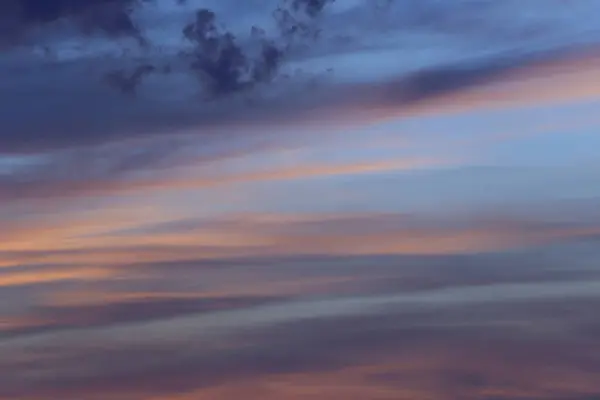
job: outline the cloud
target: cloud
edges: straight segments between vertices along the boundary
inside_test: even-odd
[[[490,215],[475,217],[448,216],[435,218],[416,215],[369,213],[363,215],[323,214],[265,214],[229,215],[218,218],[174,220],[159,218],[153,223],[142,223],[144,212],[124,220],[116,213],[77,223],[72,221],[41,229],[23,230],[20,234],[28,241],[20,241],[19,236],[8,237],[0,248],[0,259],[9,265],[38,262],[55,263],[81,263],[109,267],[121,264],[139,263],[174,262],[198,259],[213,260],[247,257],[285,257],[319,255],[344,255],[427,254],[467,254],[533,247],[555,243],[568,243],[586,240],[595,241],[600,231],[598,225],[593,222],[522,219]]]
[[[597,95],[597,90],[586,83],[594,79],[592,57],[588,63],[572,61],[576,73],[586,72],[589,78],[574,81],[568,77],[569,94],[544,81],[537,86],[545,88],[543,92],[533,90],[503,93],[485,89],[491,83],[505,79],[506,74],[521,70],[543,71],[545,63],[563,59],[571,60],[584,53],[558,46],[547,51],[501,53],[449,62],[442,62],[432,66],[411,68],[406,72],[400,72],[383,84],[369,83],[362,84],[326,83],[312,90],[306,90],[306,80],[277,82],[278,90],[257,89],[255,106],[250,106],[234,98],[205,103],[194,100],[186,94],[194,79],[182,77],[166,80],[168,87],[164,89],[157,81],[137,99],[130,99],[112,92],[99,81],[101,71],[118,67],[124,60],[91,58],[53,67],[46,65],[34,66],[25,73],[10,73],[11,79],[4,82],[2,94],[7,100],[7,111],[1,115],[0,125],[4,127],[0,140],[0,149],[5,153],[41,151],[85,144],[103,143],[119,138],[151,135],[169,135],[178,130],[193,129],[200,133],[234,125],[275,125],[325,117],[331,121],[344,124],[346,118],[356,121],[355,111],[363,119],[375,118],[383,112],[390,117],[409,116],[415,112],[438,113],[440,105],[443,109],[467,110],[497,103],[508,105],[525,101],[548,100],[549,96],[561,98],[586,96]],[[470,94],[454,98],[453,94],[479,88],[484,89],[481,94]],[[165,91],[184,94],[177,99],[165,100]],[[558,77],[551,71],[544,71],[547,81],[555,81]]]
[[[65,84],[73,85],[73,94],[68,90],[51,105],[35,104],[56,97],[42,95],[29,99],[22,98],[24,81],[5,82],[18,97],[6,103],[15,110],[4,113],[2,118],[13,118],[17,126],[7,120],[0,139],[2,152],[34,152],[29,158],[31,165],[13,167],[0,175],[0,198],[11,200],[76,197],[95,195],[108,196],[146,191],[179,190],[248,182],[281,180],[401,169],[442,162],[425,158],[402,161],[393,160],[339,165],[310,165],[273,171],[260,171],[229,175],[211,175],[189,178],[173,177],[177,167],[215,161],[215,154],[209,154],[220,146],[216,157],[236,157],[246,151],[256,151],[254,142],[267,141],[269,146],[284,146],[287,133],[276,139],[273,135],[264,138],[246,130],[272,129],[277,126],[292,126],[311,115],[315,117],[313,124],[329,121],[339,125],[368,124],[426,113],[455,112],[496,105],[536,104],[542,101],[574,100],[597,95],[594,86],[587,83],[593,79],[596,58],[592,57],[581,59],[572,58],[557,64],[538,61],[541,55],[531,56],[535,63],[526,57],[514,64],[503,59],[435,68],[418,72],[397,83],[349,87],[329,87],[248,108],[230,99],[198,108],[185,102],[166,103],[145,99],[130,100],[121,98],[100,87],[89,91],[90,84],[82,74],[58,70],[49,74],[62,74]],[[31,118],[27,113],[40,111],[64,126],[55,127],[41,115]],[[88,107],[80,95],[101,100],[101,107]],[[223,143],[233,138],[240,144],[237,149],[223,150]],[[31,123],[40,125],[23,132],[17,125]],[[508,74],[496,85],[485,85],[486,81]],[[80,117],[93,124],[77,127]],[[64,107],[69,110],[69,118],[60,110],[51,107]],[[208,148],[201,154],[195,154],[189,149]],[[110,116],[101,114],[111,110],[118,114]],[[223,134],[228,125],[234,133]],[[129,127],[115,128],[124,121]],[[162,118],[170,112],[176,112],[170,117]],[[79,107],[85,107],[82,114],[77,111]],[[181,132],[186,127],[195,129]],[[520,88],[532,86],[525,91]]]
[[[83,4],[47,2],[49,14],[13,19],[13,26],[51,25],[44,40],[59,47],[61,60],[43,60],[18,48],[0,54],[0,102],[5,106],[0,115],[0,283],[5,300],[0,305],[0,399],[52,400],[65,398],[142,400],[327,398],[542,399],[553,397],[584,399],[599,395],[598,374],[600,360],[592,350],[599,345],[597,243],[600,236],[598,173],[594,163],[554,167],[513,167],[520,162],[548,165],[551,154],[570,153],[561,143],[535,140],[536,159],[511,153],[524,143],[499,151],[503,167],[476,167],[471,162],[490,162],[490,155],[464,142],[463,128],[486,141],[488,130],[507,129],[502,120],[513,118],[516,135],[524,135],[522,111],[540,108],[528,118],[542,120],[562,103],[597,100],[599,59],[595,53],[597,19],[587,28],[581,15],[566,23],[560,12],[583,10],[592,17],[597,7],[535,0],[538,10],[530,15],[520,1],[486,2],[469,8],[426,1],[397,3],[403,14],[367,15],[365,3],[336,1],[340,7],[323,17],[327,25],[309,49],[296,49],[276,67],[288,75],[239,93],[239,75],[199,57],[203,70],[211,70],[219,93],[233,81],[233,93],[207,101],[198,98],[194,73],[183,72],[189,62],[174,56],[182,45],[165,28],[183,26],[174,14],[151,14],[167,4],[159,2],[131,17],[155,19],[147,38],[167,41],[166,47],[102,55],[108,42],[94,37],[78,50],[60,41],[74,32],[59,31],[69,23],[47,21],[66,15],[84,16]],[[103,79],[107,71],[133,72],[140,65],[172,65],[171,73],[149,74],[129,98],[113,91]],[[259,2],[213,2],[236,35],[256,21],[247,13]],[[389,136],[370,128],[358,143],[355,130],[387,121],[402,121]],[[254,44],[241,33],[237,44],[251,48]],[[591,128],[578,124],[563,123],[562,130]],[[522,15],[538,17],[522,29]],[[403,24],[382,29],[392,19]],[[432,126],[450,141],[428,131]],[[108,27],[93,19],[96,30]],[[474,113],[500,109],[507,113]]]
[[[29,285],[36,284],[40,284],[57,281],[82,280],[92,280],[109,278],[113,275],[110,270],[84,268],[70,269],[54,269],[44,268],[43,270],[32,272],[9,272],[3,271],[0,275],[0,287]]]
[[[589,349],[597,341],[598,269],[590,263],[598,252],[592,242],[587,252],[579,243],[571,246],[562,243],[518,251],[484,254],[422,256],[266,257],[162,263],[119,265],[114,269],[120,280],[58,288],[40,297],[41,290],[50,284],[42,274],[53,265],[23,266],[18,273],[41,274],[34,294],[37,301],[15,316],[2,318],[5,335],[0,342],[0,398],[52,399],[69,397],[86,398],[162,399],[178,395],[183,399],[219,398],[228,399],[245,392],[247,398],[277,398],[299,396],[310,388],[317,398],[329,398],[354,393],[360,398],[372,398],[387,393],[392,399],[402,393],[415,397],[453,398],[500,392],[509,398],[525,395],[540,400],[557,391],[576,397],[598,392],[596,373],[599,360]],[[388,230],[403,222],[413,230],[419,228],[419,220],[405,215],[333,216],[251,216],[199,226],[214,229],[250,229],[309,233],[322,228],[327,235],[389,222]],[[531,224],[526,230],[536,231],[545,224]],[[162,232],[179,226],[158,226]]]
[[[2,17],[0,21],[0,30],[3,34],[0,43],[4,50],[31,42],[33,37],[33,41],[45,43],[44,38],[39,37],[40,30],[51,36],[53,32],[50,28],[57,28],[61,23],[68,22],[77,28],[77,33],[82,36],[86,35],[99,34],[115,37],[129,36],[140,39],[140,32],[131,15],[131,9],[139,5],[138,0],[94,0],[83,3],[71,0],[8,0],[2,3],[0,10]]]
[[[82,303],[59,305],[51,305],[43,304],[33,307],[12,324],[5,328],[0,327],[0,334],[6,338],[64,330],[90,328],[126,324],[131,324],[155,320],[167,320],[174,317],[223,311],[228,310],[236,310],[282,300],[280,298],[264,296],[230,297],[225,296],[219,297],[204,296],[200,293],[196,295],[180,296],[176,293],[163,295],[155,293],[139,293],[134,296],[125,296],[121,298],[117,296],[109,297],[103,301],[94,302],[82,299]],[[43,276],[36,283],[40,285],[44,283]]]
[[[303,126],[312,129],[326,122],[336,128],[377,123],[386,120],[451,112],[465,112],[488,107],[508,107],[552,101],[571,101],[597,96],[597,89],[588,83],[595,79],[597,57],[569,49],[555,48],[550,51],[498,54],[415,69],[382,84],[328,83],[307,92],[300,83],[279,83],[281,91],[272,98],[268,96],[251,106],[232,98],[200,104],[189,99],[168,100],[153,98],[153,90],[137,99],[127,99],[112,92],[90,77],[120,60],[83,59],[57,67],[31,65],[29,72],[11,73],[13,78],[2,83],[8,109],[1,117],[0,152],[16,157],[0,175],[0,198],[8,200],[67,198],[76,199],[82,196],[109,196],[146,191],[200,188],[226,184],[363,173],[406,168],[395,160],[339,165],[317,165],[235,175],[173,178],[175,168],[214,159],[209,150],[200,156],[189,151],[204,146],[213,149],[232,139],[240,144],[251,136],[275,146],[286,141],[287,132],[276,138],[260,139],[266,130]],[[228,157],[251,150],[252,144],[245,143],[221,156]],[[436,160],[414,159],[405,162],[413,165],[441,162]]]
[[[242,324],[244,329],[211,331],[202,325],[201,319],[185,324],[176,320],[168,322],[181,333],[178,341],[157,326],[151,331],[145,326],[146,335],[133,338],[131,330],[81,331],[75,334],[45,335],[33,340],[10,340],[5,346],[7,358],[0,361],[3,382],[1,394],[39,399],[66,396],[142,398],[215,398],[229,399],[243,392],[247,398],[277,398],[297,396],[309,390],[318,398],[356,393],[357,398],[372,398],[385,392],[391,399],[403,394],[414,397],[454,398],[494,393],[510,398],[544,399],[551,393],[561,393],[573,398],[595,395],[600,390],[595,374],[599,360],[588,348],[598,340],[589,330],[598,325],[593,311],[598,298],[580,297],[531,300],[527,299],[503,304],[496,303],[449,306],[439,303],[432,307],[386,308],[377,312],[335,317],[330,319],[313,318],[256,326]],[[53,344],[52,350],[31,359],[18,357],[22,348],[34,349]],[[20,368],[29,368],[33,375],[18,374]],[[183,328],[196,332],[182,335]]]
[[[248,168],[242,171],[221,172],[210,166],[252,154],[258,154],[281,148],[292,148],[293,144],[285,144],[285,138],[272,139],[266,135],[265,144],[245,143],[240,139],[240,144],[227,149],[208,139],[206,144],[188,135],[174,135],[170,138],[122,141],[111,145],[88,149],[78,149],[50,154],[33,161],[32,165],[18,166],[0,177],[0,198],[13,201],[31,198],[74,198],[93,195],[109,196],[113,195],[174,190],[196,189],[253,182],[280,181],[357,174],[366,174],[384,171],[396,171],[427,167],[443,163],[443,161],[424,157],[340,163],[327,162],[279,167],[275,165],[268,168]],[[196,168],[196,172],[190,177],[182,178],[176,175],[183,168]]]
[[[403,215],[370,215],[361,216],[339,216],[333,215],[288,217],[275,215],[253,216],[213,221],[200,222],[195,228],[190,220],[180,223],[170,223],[149,228],[149,232],[144,235],[144,227],[139,230],[141,234],[130,236],[126,234],[110,239],[110,233],[104,238],[109,243],[172,243],[214,246],[215,256],[238,255],[265,254],[274,255],[325,254],[347,255],[352,254],[440,254],[484,252],[594,236],[598,235],[598,227],[498,219],[465,221],[421,220],[417,218],[410,219]],[[205,247],[204,251],[207,256],[211,253]],[[102,239],[95,237],[96,242]]]

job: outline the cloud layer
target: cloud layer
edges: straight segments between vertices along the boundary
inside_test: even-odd
[[[278,21],[303,23],[296,36],[269,15],[279,1],[154,1],[125,9],[129,2],[109,4],[114,12],[88,22],[85,15],[108,6],[61,2],[1,15],[14,29],[0,57],[0,370],[0,399],[173,400],[226,399],[596,399],[599,394],[598,321],[600,210],[598,87],[597,0],[465,1],[335,1],[313,14],[288,2]],[[218,89],[209,96],[189,62],[196,61]],[[106,73],[113,71],[111,83],[127,89],[137,71],[142,80],[124,95],[107,84]],[[267,60],[269,46],[277,50],[273,70],[260,70],[254,61]],[[185,41],[181,30],[193,21]],[[49,47],[43,58],[34,47]]]

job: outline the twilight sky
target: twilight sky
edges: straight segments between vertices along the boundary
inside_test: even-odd
[[[79,9],[76,1],[14,1],[0,22],[0,162],[0,400],[136,400],[271,399],[592,400],[600,397],[600,249],[600,114],[600,5],[597,0],[336,0],[311,17],[278,0],[158,0],[123,5],[104,0]],[[207,62],[201,42],[186,41],[181,31],[202,7],[215,11],[215,39],[230,31],[245,63],[232,73],[231,54]],[[308,28],[308,34],[287,36],[271,14],[280,3]],[[268,63],[265,48],[278,50],[277,62]],[[252,26],[265,30],[260,37],[250,33]]]

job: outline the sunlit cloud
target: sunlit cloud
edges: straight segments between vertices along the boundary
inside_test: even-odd
[[[379,122],[397,118],[408,118],[418,116],[447,115],[469,113],[488,110],[513,109],[598,100],[600,93],[600,88],[594,83],[598,80],[600,59],[596,54],[582,57],[569,57],[565,59],[538,63],[522,68],[516,68],[494,76],[490,80],[477,81],[477,85],[462,87],[429,98],[425,98],[415,104],[402,105],[401,101],[395,104],[392,100],[386,105],[375,106],[361,112],[366,116],[365,120]],[[390,98],[394,100],[395,92],[402,94],[400,82],[395,89],[389,89]]]
[[[398,254],[445,254],[485,252],[594,237],[600,233],[600,228],[592,224],[530,222],[493,217],[473,220],[449,219],[426,219],[396,214],[334,215],[321,214],[305,215],[250,214],[224,217],[215,219],[170,221],[154,224],[145,224],[139,219],[125,229],[120,220],[115,227],[107,220],[96,226],[96,234],[91,234],[90,225],[68,225],[69,229],[61,235],[59,230],[48,236],[42,235],[38,241],[33,235],[29,244],[20,247],[18,242],[6,242],[3,259],[16,262],[87,263],[93,265],[115,265],[136,262],[151,262],[205,258],[210,259],[255,256],[327,255]]]
[[[6,199],[69,197],[122,195],[144,191],[196,189],[249,182],[268,181],[391,171],[453,163],[457,160],[438,160],[426,157],[398,160],[393,159],[341,164],[327,164],[301,165],[263,171],[259,170],[233,174],[203,172],[202,157],[198,168],[193,174],[187,167],[184,178],[174,165],[192,163],[197,156],[184,150],[198,145],[203,139],[202,135],[195,139],[189,133],[182,136],[173,135],[173,139],[149,139],[144,141],[126,140],[111,150],[110,146],[104,151],[95,151],[90,154],[75,152],[70,156],[57,154],[55,158],[23,173],[15,172],[0,179],[0,196]],[[596,99],[599,92],[592,83],[597,73],[598,57],[590,56],[581,60],[576,59],[536,64],[518,71],[504,74],[490,82],[444,94],[440,98],[426,99],[414,105],[395,104],[393,98],[369,106],[364,104],[317,118],[307,125],[300,118],[296,123],[287,121],[287,128],[279,123],[264,126],[262,130],[287,129],[292,126],[315,129],[327,119],[334,130],[352,127],[366,126],[399,119],[472,112],[496,109],[518,109],[523,107],[547,105]],[[148,173],[131,176],[133,171],[153,171],[152,175]],[[61,175],[66,170],[78,170],[78,177],[68,173]],[[108,155],[104,166],[98,159]],[[139,150],[131,151],[133,145]],[[236,130],[242,130],[241,124]]]
[[[70,61],[48,63],[22,49],[0,54],[0,233],[0,400],[129,400],[336,399],[361,400],[550,399],[589,400],[598,398],[600,258],[600,167],[594,150],[599,148],[600,67],[597,1],[512,0],[467,2],[397,1],[382,13],[371,1],[337,0],[317,41],[284,58],[280,71],[288,77],[208,101],[196,95],[189,74],[178,71],[150,77],[130,98],[111,90],[101,78],[103,71],[139,62],[130,53],[99,59],[100,41],[80,49],[68,49],[61,35],[48,37]],[[147,49],[148,62],[172,64],[181,31],[167,32],[201,3],[190,0],[180,8],[159,0],[148,5],[140,19],[158,17],[149,32],[166,47]],[[267,19],[256,1],[210,2],[240,39],[246,26]]]
[[[117,177],[111,180],[96,180],[92,175],[86,180],[70,181],[66,178],[48,182],[41,180],[37,183],[17,183],[26,190],[7,191],[8,199],[33,198],[44,198],[93,196],[124,195],[156,191],[198,189],[255,182],[278,181],[348,175],[355,175],[389,171],[402,171],[436,166],[449,162],[444,160],[410,158],[404,159],[338,164],[330,164],[302,165],[280,168],[274,167],[261,171],[248,171],[233,173],[209,172],[212,168],[199,168],[195,171],[191,170],[192,176],[186,179],[171,175],[159,177],[143,177],[136,179],[125,179]],[[190,174],[189,166],[185,174]],[[77,165],[72,165],[71,168],[77,168]]]
[[[0,275],[0,287],[29,285],[36,284],[41,284],[60,281],[82,281],[112,278],[113,274],[109,269],[78,268],[70,270],[66,269],[60,270],[53,270],[45,268],[35,272],[5,272]]]
[[[64,247],[69,247],[69,240],[78,235],[92,234],[109,226],[115,228],[128,226],[141,220],[150,221],[154,220],[161,221],[168,217],[155,207],[115,207],[99,208],[89,212],[57,213],[53,215],[46,215],[42,218],[38,219],[25,218],[14,221],[8,221],[0,232],[3,242],[0,246],[0,251],[15,252],[26,250],[33,250],[55,245],[59,243]]]

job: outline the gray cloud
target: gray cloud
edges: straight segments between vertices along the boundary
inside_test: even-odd
[[[444,97],[451,103],[453,96],[503,79],[505,75],[571,56],[571,49],[585,50],[574,43],[499,51],[487,35],[482,41],[494,51],[474,59],[432,60],[426,65],[411,65],[382,82],[349,83],[333,77],[309,89],[319,72],[310,71],[265,85],[251,85],[243,96],[237,88],[212,101],[197,98],[193,74],[183,73],[187,62],[168,54],[92,56],[54,64],[10,51],[0,55],[0,157],[7,156],[0,169],[0,201],[10,204],[0,212],[5,223],[0,235],[34,250],[0,250],[1,278],[7,278],[0,315],[0,399],[38,399],[137,400],[190,392],[190,398],[269,400],[303,396],[310,387],[317,399],[417,398],[501,400],[598,399],[600,395],[600,322],[598,318],[598,212],[596,170],[461,169],[399,177],[380,176],[351,182],[358,192],[387,201],[430,202],[435,208],[486,204],[493,215],[473,211],[451,218],[426,218],[390,213],[359,215],[317,215],[305,220],[224,218],[176,220],[111,231],[109,217],[90,229],[108,228],[106,233],[86,236],[88,220],[54,238],[51,225],[66,222],[57,207],[69,207],[67,200],[82,195],[140,193],[138,184],[168,181],[171,168],[212,162],[254,151],[253,128],[300,124],[312,119],[344,124],[342,120],[369,117],[367,109],[388,108],[410,117],[413,107]],[[321,254],[337,249],[344,254],[364,245],[369,234],[378,242],[391,232],[390,247],[421,233],[420,243],[433,248],[435,233],[450,234],[475,227],[503,233],[490,242],[509,237],[512,248],[506,252],[472,250],[451,256],[329,256]],[[457,8],[428,9],[434,2],[420,0],[413,29],[436,25],[431,33],[447,35],[453,29],[479,39],[481,26],[491,22],[476,10],[464,20]],[[240,232],[274,241],[263,247],[236,241],[230,246],[204,246],[191,240],[184,245],[119,245],[158,235],[189,235],[205,232]],[[107,71],[132,71],[145,62],[174,66],[172,73],[149,74],[129,98],[113,91],[103,80]],[[315,45],[315,54],[300,51],[281,65],[314,61],[314,54],[324,56],[321,64],[335,67],[335,52],[350,56],[376,36],[366,30],[344,47],[332,48],[324,42]],[[108,274],[81,285],[50,274],[55,269],[85,269],[91,264],[106,268]],[[55,10],[50,15],[14,22],[14,26],[42,23],[79,10]],[[342,12],[336,22],[354,28],[348,18],[365,12],[360,8]],[[528,200],[523,206],[495,205],[509,195]],[[305,186],[290,190],[286,195],[305,202]],[[36,228],[42,228],[51,241],[36,243]],[[225,88],[241,79],[226,72]],[[474,181],[487,183],[481,194],[475,193]],[[102,248],[94,239],[117,238]],[[59,295],[82,302],[61,304]],[[512,8],[516,18],[530,13]],[[323,195],[337,210],[342,204]],[[8,281],[21,272],[28,279]],[[414,53],[397,53],[409,62]],[[462,42],[461,52],[470,53],[471,47]],[[325,243],[319,235],[340,239]],[[519,34],[508,27],[501,34]],[[583,200],[565,201],[565,194]],[[36,199],[51,200],[43,206]],[[52,213],[53,221],[41,220]]]
[[[332,112],[349,105],[356,107],[375,102],[371,106],[392,104],[401,107],[488,82],[507,72],[540,62],[562,57],[585,46],[576,44],[557,44],[545,50],[524,48],[513,51],[501,51],[482,57],[444,62],[421,68],[414,68],[401,72],[385,85],[362,85],[358,87],[345,87],[326,85],[320,89],[306,90],[307,82],[277,81],[267,92],[280,92],[274,99],[266,95],[265,88],[255,88],[252,95],[258,100],[251,108],[243,101],[229,98],[214,102],[204,102],[189,90],[197,78],[178,70],[182,62],[166,54],[151,55],[144,63],[174,64],[176,73],[154,79],[135,99],[115,93],[101,81],[106,71],[136,68],[137,60],[123,56],[81,58],[71,62],[55,64],[37,61],[23,61],[18,64],[3,62],[7,78],[0,83],[5,106],[0,117],[0,152],[5,153],[38,151],[105,142],[120,138],[152,134],[169,135],[175,130],[192,127],[201,132],[220,125],[249,124],[258,122],[300,120],[329,108]],[[168,100],[164,98],[175,93],[179,94],[177,99]],[[330,67],[335,68],[335,56]],[[358,49],[349,49],[350,54]]]
[[[3,82],[2,93],[6,107],[0,117],[0,124],[3,128],[0,137],[0,147],[4,153],[53,149],[105,142],[112,140],[151,134],[168,135],[177,130],[194,127],[201,134],[221,125],[250,124],[302,119],[320,109],[335,111],[338,107],[366,105],[373,101],[402,107],[412,103],[486,82],[505,72],[528,65],[532,59],[501,58],[482,63],[469,61],[457,65],[443,66],[419,72],[386,85],[368,85],[356,87],[332,87],[327,85],[319,89],[298,91],[293,83],[280,83],[285,90],[273,100],[265,99],[250,107],[233,99],[224,99],[215,103],[206,103],[192,99],[161,101],[150,97],[131,99],[110,91],[99,82],[98,72],[87,72],[84,63],[93,64],[95,60],[83,61],[70,65],[42,68],[29,77],[23,76]],[[98,59],[99,64],[106,63]]]
[[[357,376],[341,374],[340,389],[351,382],[358,386],[355,390],[371,385],[412,391],[450,399],[457,395],[474,396],[482,390],[502,389],[509,399],[517,399],[525,384],[531,399],[544,399],[553,389],[552,379],[562,378],[564,384],[571,384],[562,393],[569,398],[596,394],[600,389],[593,377],[600,367],[600,361],[588,348],[598,345],[596,337],[584,334],[589,326],[597,326],[598,321],[590,310],[597,306],[597,300],[583,299],[533,304],[528,302],[499,306],[477,306],[466,309],[443,308],[439,310],[398,312],[390,310],[378,315],[323,320],[313,319],[221,336],[220,347],[201,346],[199,342],[186,344],[141,346],[112,349],[100,343],[92,344],[81,350],[68,350],[50,363],[42,361],[35,369],[42,370],[52,367],[55,372],[50,379],[39,380],[36,385],[20,386],[27,381],[16,379],[1,390],[7,395],[28,395],[32,398],[46,399],[52,396],[116,396],[128,392],[131,399],[143,398],[149,393],[165,395],[252,381],[287,379],[293,389],[294,375],[304,375],[319,391],[318,376],[341,370],[367,368]],[[80,378],[67,375],[69,364],[87,360],[79,365],[85,376]],[[581,326],[575,331],[543,331],[542,326]],[[247,398],[258,398],[263,393],[250,390]],[[579,377],[572,381],[570,373],[577,373]],[[555,369],[545,369],[543,365],[553,365]],[[555,312],[562,308],[569,313]]]
[[[203,267],[230,279],[238,275],[237,265],[250,275],[255,267],[257,279],[270,286],[269,275],[290,278],[348,273],[359,279],[352,292],[325,292],[318,298],[225,295],[221,297],[141,299],[86,306],[32,306],[32,317],[43,317],[48,322],[30,330],[38,334],[1,339],[0,396],[45,399],[70,397],[143,399],[148,396],[200,390],[211,396],[218,388],[251,385],[244,390],[248,398],[281,398],[282,392],[258,390],[265,381],[286,381],[285,391],[306,384],[325,394],[327,389],[319,387],[320,377],[336,380],[338,391],[353,384],[354,390],[365,390],[363,398],[370,398],[379,390],[412,390],[416,395],[450,399],[476,396],[484,390],[503,390],[507,399],[516,399],[526,386],[529,399],[545,399],[562,385],[563,398],[582,398],[600,393],[595,377],[600,369],[600,361],[592,349],[598,347],[598,297],[592,294],[589,285],[598,280],[597,270],[584,270],[585,256],[580,247],[550,248],[521,252],[483,255],[432,257],[341,257],[233,260],[223,265],[151,265],[160,274],[151,279],[157,292],[170,287],[160,276],[187,281],[192,268],[199,272],[194,281],[201,281]],[[390,281],[388,286],[367,279],[375,276]],[[371,308],[373,296],[390,292]],[[480,296],[487,292],[509,294],[505,297]],[[557,254],[565,256],[572,261],[563,266]],[[567,296],[561,291],[564,285],[574,294]],[[394,276],[401,284],[392,289]],[[406,301],[393,301],[403,295]]]
[[[252,88],[253,105],[236,95],[209,102],[200,100],[187,90],[193,85],[194,77],[179,72],[162,77],[153,77],[134,99],[114,92],[103,83],[102,77],[106,70],[135,68],[137,61],[127,56],[81,58],[75,61],[55,64],[31,60],[14,63],[10,54],[4,56],[1,67],[9,78],[0,81],[0,92],[5,106],[0,114],[0,154],[7,155],[33,154],[44,158],[36,167],[10,170],[0,174],[0,198],[11,200],[100,193],[132,185],[129,176],[140,171],[151,170],[157,174],[170,165],[177,164],[182,151],[193,141],[180,140],[180,132],[193,129],[194,146],[231,140],[232,136],[223,132],[249,127],[264,127],[298,123],[316,118],[339,120],[339,114],[363,108],[394,107],[401,112],[415,105],[475,87],[501,78],[503,74],[569,56],[583,46],[558,44],[547,50],[524,49],[496,53],[485,57],[440,63],[402,73],[387,82],[356,84],[325,82],[316,88],[306,89],[311,76],[278,81],[268,87]],[[149,61],[166,64],[180,62],[165,54],[160,54]],[[141,142],[110,146],[114,142],[130,141],[135,139]],[[173,98],[165,98],[172,93],[177,95]]]
[[[0,30],[1,34],[0,46],[8,48],[30,42],[37,31],[67,20],[78,28],[78,33],[82,35],[98,34],[99,33],[110,36],[131,36],[139,38],[139,32],[131,15],[131,10],[145,0],[93,0],[85,2],[70,0],[5,0],[0,7]]]
[[[88,305],[58,306],[43,306],[31,307],[26,316],[34,322],[28,326],[5,330],[1,333],[5,338],[61,330],[88,328],[135,323],[154,320],[164,320],[188,314],[198,314],[228,310],[241,309],[276,301],[282,299],[271,297],[214,297],[180,298],[175,296],[171,298],[165,297],[155,298],[149,297],[145,298],[141,295],[139,299],[126,299]]]

